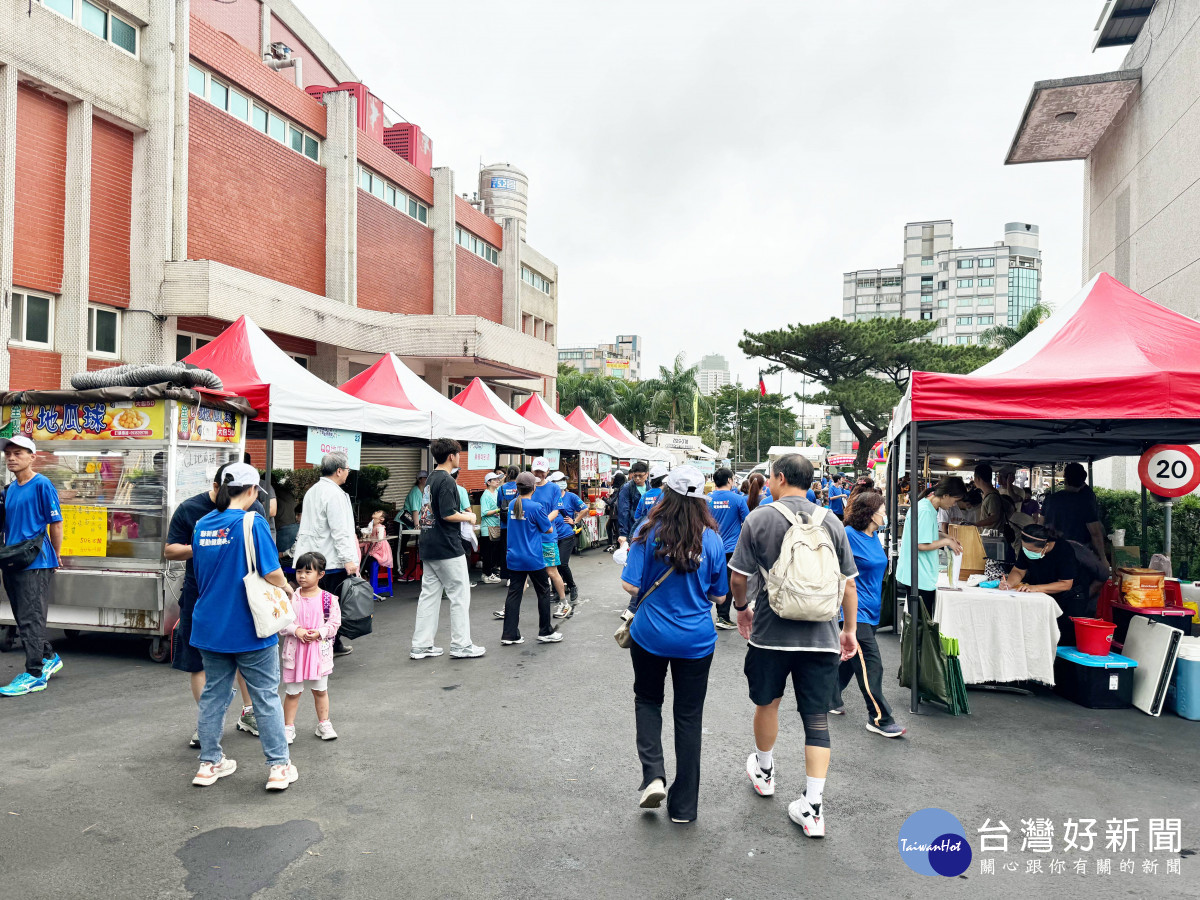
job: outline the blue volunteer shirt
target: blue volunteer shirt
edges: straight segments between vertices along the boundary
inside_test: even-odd
[[[764,484],[764,485],[760,492],[760,505],[761,505],[773,502],[773,497],[768,486]]]
[[[659,500],[663,492],[661,487],[657,488],[649,488],[643,494],[636,508],[634,516],[634,521],[635,525],[640,522],[649,514],[650,510]]]
[[[497,491],[497,502],[501,513],[500,517],[501,529],[508,529],[508,508],[511,503],[519,495],[515,481],[511,481],[503,484]]]
[[[13,480],[4,494],[5,532],[5,546],[11,546],[45,534],[49,524],[63,522],[57,490],[46,476],[37,473],[22,486]],[[28,569],[43,569],[56,568],[58,563],[48,536],[43,542],[39,553]]]
[[[850,493],[839,486],[835,485],[829,488],[829,506],[832,512],[839,515],[843,514],[845,499]]]
[[[553,522],[556,529],[556,536],[559,541],[574,536],[574,526],[566,522],[566,517],[574,518],[580,512],[588,507],[578,495],[570,491],[564,491],[556,506],[561,515]]]
[[[812,488],[809,488],[806,494],[806,499],[815,505],[822,506],[818,498],[816,491]]]
[[[657,656],[686,659],[704,658],[713,652],[717,639],[709,597],[726,596],[728,592],[728,578],[724,546],[717,532],[706,529],[703,536],[699,569],[689,574],[674,572],[639,606],[630,627],[631,636],[644,649]],[[668,562],[653,557],[655,535],[651,532],[646,541],[632,544],[621,578],[624,582],[638,586],[646,593],[668,567]]]
[[[887,563],[886,553],[878,537],[874,535],[868,535],[847,525],[845,532],[855,559],[859,574],[855,579],[858,597],[857,621],[877,626],[880,620],[882,585]]]
[[[708,498],[710,509],[719,526],[719,530],[726,553],[732,553],[736,547],[742,524],[749,513],[749,509],[745,496],[736,491],[722,489],[713,492]]]
[[[561,498],[561,490],[556,484],[548,482],[534,489],[532,497],[542,508],[548,517],[550,512],[555,511],[558,503]],[[541,539],[543,544],[557,545],[556,531],[552,521]],[[541,567],[545,567],[544,561]]]
[[[192,540],[193,559],[199,593],[193,616],[191,645],[198,649],[224,653],[240,653],[256,651],[276,645],[279,637],[258,638],[242,580],[249,570],[242,525],[245,510],[229,509],[224,512],[214,511],[197,521]],[[266,520],[260,515],[254,514],[252,533],[259,574],[266,575],[280,568],[277,549]]]
[[[545,506],[529,497],[521,499],[523,519],[510,518],[507,547],[506,562],[509,570],[515,572],[526,572],[543,570],[546,566],[543,554],[543,533],[552,527]]]

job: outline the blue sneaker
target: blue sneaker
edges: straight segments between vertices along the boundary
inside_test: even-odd
[[[44,691],[47,685],[47,677],[36,678],[23,671],[7,685],[0,688],[0,696],[17,696],[35,692]]]
[[[48,681],[50,677],[60,671],[63,667],[63,662],[59,654],[55,653],[53,657],[49,658],[44,658],[42,662],[42,676],[44,680]]]

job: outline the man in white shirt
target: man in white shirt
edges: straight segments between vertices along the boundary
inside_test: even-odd
[[[346,577],[357,574],[359,567],[359,548],[350,498],[342,487],[349,475],[348,461],[344,454],[333,453],[323,456],[320,467],[322,477],[304,496],[302,517],[294,552],[295,560],[308,551],[321,553],[328,562],[325,576],[320,581],[321,588],[337,596]],[[334,656],[352,653],[352,647],[344,643],[339,633],[334,645]]]

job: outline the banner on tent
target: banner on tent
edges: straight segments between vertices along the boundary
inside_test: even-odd
[[[309,464],[319,466],[324,455],[331,453],[342,453],[346,455],[349,469],[358,470],[361,466],[361,458],[362,436],[360,432],[335,429],[313,427],[309,426],[307,435],[306,460]]]
[[[606,475],[612,467],[612,458],[610,455],[602,453],[598,455],[598,470],[601,475]]]
[[[580,455],[580,480],[589,480],[597,477],[598,471],[597,467],[598,465],[597,453],[585,451],[582,451]]]
[[[497,445],[492,443],[477,442],[471,441],[468,445],[468,457],[467,470],[494,470],[497,464]]]
[[[546,449],[543,453],[552,471],[558,469],[560,464],[560,450],[556,449]]]

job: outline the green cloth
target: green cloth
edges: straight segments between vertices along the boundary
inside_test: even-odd
[[[457,487],[460,503],[460,511],[466,511],[470,509],[470,504],[468,491],[462,485],[457,485]]]
[[[496,491],[485,490],[481,496],[481,525],[484,527],[498,527],[500,523],[499,511]]]
[[[917,516],[918,544],[929,544],[937,542],[940,536],[936,510],[929,499],[922,499],[917,505]],[[930,551],[918,551],[918,589],[923,590],[936,590],[940,565],[940,553],[936,550]],[[913,537],[913,530],[906,522],[901,541],[896,574],[897,583],[911,587],[911,541]]]
[[[414,484],[407,496],[404,506],[404,512],[420,513],[419,512],[423,504],[423,492],[420,487]]]

